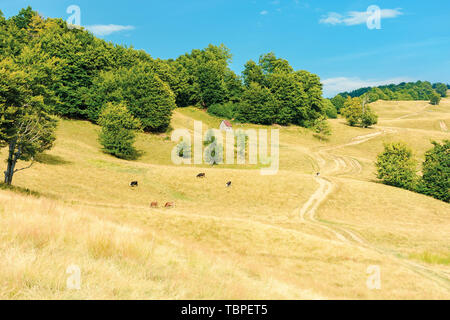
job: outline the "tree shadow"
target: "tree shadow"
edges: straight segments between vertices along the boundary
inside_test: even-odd
[[[4,183],[0,183],[0,190],[6,190],[21,194],[23,194],[29,196],[34,196],[32,197],[40,198],[42,194],[40,192],[21,187],[10,185],[8,185]]]
[[[35,157],[35,161],[39,163],[50,165],[64,165],[71,164],[72,162],[65,160],[62,157],[54,155],[46,154],[40,154]]]

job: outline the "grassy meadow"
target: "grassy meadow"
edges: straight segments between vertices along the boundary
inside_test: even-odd
[[[328,141],[318,140],[310,130],[295,126],[270,128],[280,129],[280,170],[276,175],[263,176],[255,165],[173,165],[170,156],[175,145],[168,134],[153,135],[139,133],[136,146],[144,154],[136,161],[119,160],[103,153],[97,139],[99,127],[84,121],[60,120],[54,148],[41,156],[31,168],[17,173],[14,178],[15,190],[0,189],[0,299],[365,299],[450,299],[450,205],[432,198],[380,184],[375,179],[374,161],[386,141],[404,141],[412,147],[418,159],[422,160],[433,140],[450,139],[450,99],[446,98],[437,108],[423,101],[378,101],[371,106],[379,115],[379,122],[375,127],[367,129],[349,127],[342,118],[328,120],[334,133]],[[172,129],[185,128],[192,131],[194,120],[202,121],[204,128],[218,128],[221,120],[195,108],[175,109],[171,124]],[[305,220],[300,219],[299,211],[322,186],[314,175],[318,170],[330,187],[318,197],[316,210]],[[81,271],[81,290],[71,290],[66,287],[69,265],[78,265]],[[381,289],[373,290],[367,287],[367,267],[377,265],[381,271]],[[235,124],[235,128],[268,128],[263,126]],[[165,202],[175,202],[175,208],[162,209]],[[139,180],[139,188],[130,188],[129,181]],[[198,172],[206,172],[206,179],[195,178]],[[150,208],[150,202],[158,201],[159,208]],[[6,149],[1,149],[1,158],[6,159]],[[225,187],[226,181],[233,181],[230,188]]]

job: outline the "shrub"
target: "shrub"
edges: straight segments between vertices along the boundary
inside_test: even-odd
[[[450,202],[450,140],[446,140],[441,144],[436,142],[432,142],[434,147],[425,154],[425,160],[423,163],[423,175],[418,186],[417,191],[443,201]]]
[[[325,99],[323,100],[324,110],[328,118],[334,119],[337,118],[337,110],[335,106],[333,104],[330,99]]]
[[[135,139],[135,135],[134,130],[138,129],[141,125],[139,120],[133,117],[124,104],[116,104],[108,103],[108,104],[101,114],[98,121],[102,128],[99,136],[99,140],[102,145],[105,152],[122,159],[137,159],[138,153],[133,146]]]
[[[435,92],[433,92],[430,99],[430,104],[433,105],[439,105],[441,99],[441,95]]]
[[[365,128],[377,123],[378,117],[371,109],[368,105],[363,105],[362,99],[358,97],[354,98],[348,97],[344,105],[345,106],[341,111],[342,115],[346,118],[347,122],[350,126],[355,126],[359,125]]]
[[[228,103],[220,104],[214,104],[209,107],[208,108],[207,112],[212,115],[223,118],[229,119],[233,119],[235,116],[238,105],[231,102],[226,102]]]
[[[376,163],[377,171],[377,177],[385,184],[410,190],[414,190],[417,181],[416,170],[416,161],[413,157],[412,150],[405,144],[401,142],[394,143],[388,143],[384,145],[384,152],[378,155]]]
[[[321,117],[321,118],[315,120],[312,127],[315,133],[314,136],[319,139],[322,140],[327,140],[328,138],[327,137],[331,135],[331,130],[330,126],[325,117]]]

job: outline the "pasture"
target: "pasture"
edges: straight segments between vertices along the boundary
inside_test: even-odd
[[[98,127],[86,121],[60,120],[55,147],[40,158],[38,163],[14,176],[14,185],[34,192],[29,196],[8,190],[0,190],[0,298],[17,299],[207,299],[450,299],[450,205],[432,198],[380,184],[375,181],[374,162],[384,143],[401,140],[411,145],[419,160],[431,146],[431,140],[449,139],[450,101],[447,97],[438,108],[423,101],[377,101],[372,107],[380,116],[378,125],[369,129],[348,127],[342,118],[328,120],[334,133],[327,142],[314,138],[312,131],[295,126],[270,128],[280,129],[280,171],[274,176],[262,176],[256,165],[173,165],[170,156],[175,143],[170,140],[170,134],[139,134],[136,147],[144,153],[137,161],[120,160],[103,153],[97,140]],[[217,128],[221,120],[192,107],[174,110],[171,127],[192,130],[194,120],[202,121],[204,127]],[[76,264],[81,270],[81,290],[66,289],[67,268]],[[377,265],[381,271],[381,288],[374,290],[367,288],[367,267]],[[268,128],[264,126],[236,124],[235,128]],[[138,187],[130,187],[130,181],[139,181]],[[197,179],[197,173],[205,173],[205,178]],[[151,208],[151,202],[158,202],[159,206]],[[4,160],[7,151],[3,149],[1,155]],[[164,208],[171,201],[175,207]]]

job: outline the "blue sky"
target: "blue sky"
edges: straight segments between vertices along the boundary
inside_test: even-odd
[[[411,0],[389,1],[373,0],[369,1],[295,0],[195,0],[176,1],[130,0],[126,1],[84,0],[0,0],[0,8],[6,16],[14,15],[23,7],[30,5],[43,16],[67,18],[72,15],[66,12],[69,5],[78,5],[81,10],[81,25],[86,26],[106,40],[121,44],[132,45],[136,48],[145,50],[154,57],[174,58],[194,48],[203,48],[210,43],[217,44],[224,43],[233,53],[232,69],[240,73],[245,62],[250,59],[257,60],[260,54],[272,51],[292,64],[295,69],[303,69],[318,74],[324,84],[325,96],[331,96],[338,92],[366,86],[395,82],[419,80],[450,83],[450,0],[415,1]],[[381,29],[369,29],[367,22],[367,8],[373,4],[380,8]]]

